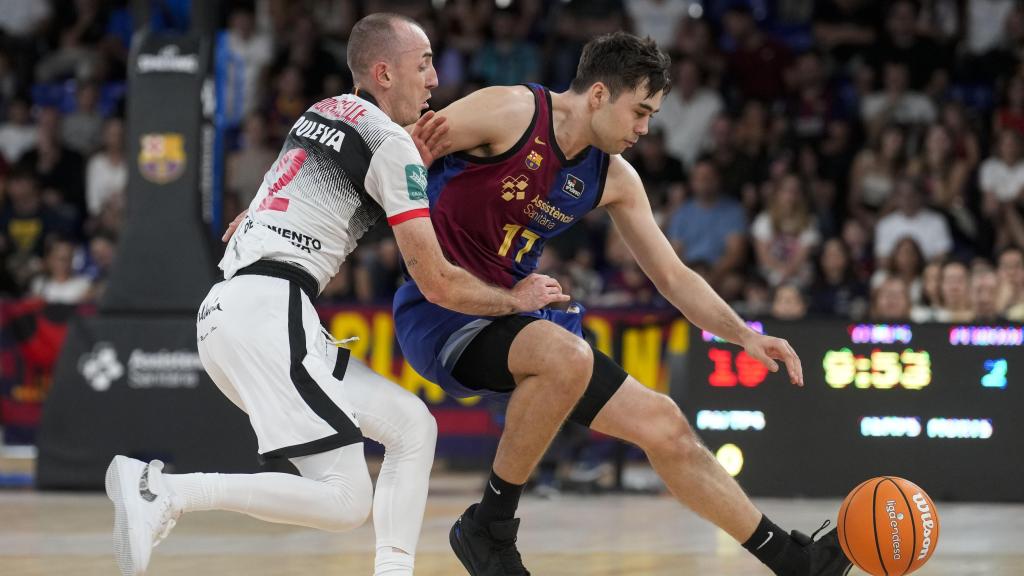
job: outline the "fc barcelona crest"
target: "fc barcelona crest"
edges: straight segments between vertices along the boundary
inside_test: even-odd
[[[186,158],[183,135],[179,133],[152,133],[141,136],[141,146],[138,159],[138,164],[141,175],[146,179],[157,184],[166,184],[179,178],[184,171],[186,164]]]
[[[539,153],[532,149],[526,158],[525,163],[527,167],[531,170],[538,170],[542,162],[543,158]]]

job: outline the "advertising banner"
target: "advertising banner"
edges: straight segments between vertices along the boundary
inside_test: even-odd
[[[194,319],[79,317],[71,322],[43,414],[38,436],[37,486],[41,488],[101,488],[108,461],[118,453],[145,460],[161,458],[174,472],[249,472],[258,470],[256,441],[245,414],[224,397],[202,369],[196,346],[196,332]]]

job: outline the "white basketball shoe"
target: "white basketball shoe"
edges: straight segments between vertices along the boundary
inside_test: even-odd
[[[148,464],[138,460],[119,455],[114,457],[107,470],[105,484],[107,494],[116,509],[113,533],[113,544],[115,557],[122,574],[126,576],[145,574],[150,558],[152,549],[164,539],[175,525],[182,512],[174,503],[173,493],[162,477],[163,462],[155,460]]]

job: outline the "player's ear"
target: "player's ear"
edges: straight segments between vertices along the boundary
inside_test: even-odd
[[[389,66],[386,62],[380,61],[373,65],[372,71],[375,81],[381,86],[386,88],[391,86],[393,81],[393,75],[389,69]]]
[[[592,108],[595,109],[600,108],[610,97],[607,86],[599,81],[591,85],[589,92],[589,101]]]

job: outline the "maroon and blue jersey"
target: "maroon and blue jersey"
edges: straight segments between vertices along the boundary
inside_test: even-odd
[[[451,261],[489,282],[509,288],[535,270],[540,255],[547,240],[563,232],[596,207],[601,199],[610,156],[591,146],[572,159],[566,159],[555,140],[550,93],[540,85],[527,85],[534,95],[535,110],[530,126],[512,148],[497,156],[480,158],[463,153],[452,154],[435,162],[429,173],[428,193],[431,209],[431,218],[443,251]]]
[[[608,155],[590,146],[572,159],[566,159],[555,140],[550,93],[540,85],[527,85],[534,95],[535,109],[531,123],[513,147],[500,155],[481,158],[462,153],[453,154],[436,161],[429,172],[427,192],[430,204],[430,217],[444,253],[452,262],[484,280],[508,288],[534,271],[546,241],[568,229],[599,204],[610,160]],[[401,285],[394,299],[395,330],[406,360],[421,374],[457,397],[492,394],[486,391],[470,389],[456,380],[450,372],[469,343],[493,319],[460,314],[427,301],[413,280]],[[567,311],[545,309],[523,314],[554,322],[581,337],[582,307],[576,306]]]

